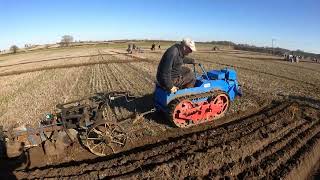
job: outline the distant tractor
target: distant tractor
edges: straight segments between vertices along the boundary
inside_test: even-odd
[[[154,42],[151,47],[151,51],[155,51],[155,46],[156,46]]]
[[[216,51],[220,49],[216,46],[215,45],[212,49],[212,51]]]
[[[312,58],[312,61],[316,63],[320,62],[318,61],[320,60],[316,58]]]
[[[143,50],[139,47],[135,45],[137,44],[132,43],[134,44],[128,44],[128,47],[126,51],[130,54],[138,52],[139,53],[143,53]]]
[[[237,80],[237,75],[235,70],[231,69],[212,70],[207,73],[201,63],[199,65],[203,73],[198,75],[196,72],[196,65],[194,65],[194,70],[196,78],[196,82],[194,87],[179,90],[173,94],[167,91],[157,84],[154,93],[154,101],[156,110],[165,113],[171,122],[178,127],[184,128],[218,119],[224,116],[228,110],[231,102],[238,96],[243,96]]]

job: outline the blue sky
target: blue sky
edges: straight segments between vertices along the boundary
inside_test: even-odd
[[[6,49],[15,44],[22,46],[27,43],[35,44],[52,43],[60,41],[61,37],[66,34],[72,35],[75,40],[101,40],[124,39],[164,39],[179,40],[184,37],[190,37],[199,41],[225,40],[262,46],[271,46],[271,39],[276,38],[275,45],[281,47],[292,49],[301,49],[305,51],[320,53],[320,1],[316,0],[267,0],[263,1],[255,0],[155,0],[89,0],[85,1],[77,0],[0,0],[0,15],[1,19],[0,34],[0,49]]]

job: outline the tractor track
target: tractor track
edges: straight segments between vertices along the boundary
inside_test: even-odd
[[[302,109],[314,109],[310,106],[307,106],[301,103],[286,100],[279,102],[275,102],[267,107],[258,112],[243,118],[238,119],[207,130],[195,132],[174,137],[169,137],[165,140],[135,148],[109,157],[99,158],[95,159],[37,168],[31,169],[27,171],[16,171],[17,177],[34,178],[117,178],[131,178],[154,177],[162,176],[166,178],[191,177],[216,178],[228,176],[242,178],[258,178],[286,177],[304,161],[295,161],[298,159],[304,159],[308,152],[318,148],[320,135],[320,122],[319,117],[311,119],[307,116],[303,114]],[[165,169],[169,167],[170,171]]]

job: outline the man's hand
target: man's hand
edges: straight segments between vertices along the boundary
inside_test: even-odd
[[[170,93],[174,93],[177,92],[178,88],[175,86],[173,86],[170,91],[172,92]]]

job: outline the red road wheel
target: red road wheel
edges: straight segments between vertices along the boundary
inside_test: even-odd
[[[183,128],[185,128],[191,125],[190,122],[191,124],[190,120],[188,120],[187,116],[189,115],[185,113],[187,112],[187,111],[193,108],[193,103],[189,100],[184,100],[180,102],[173,107],[173,113],[172,113],[170,118],[174,124],[178,127]]]
[[[214,111],[213,108],[217,108],[219,109],[218,112],[213,115],[213,119],[212,120],[221,118],[222,117],[225,115],[229,107],[230,103],[230,101],[228,95],[224,93],[221,93],[217,95],[210,103],[212,106],[212,111]]]

